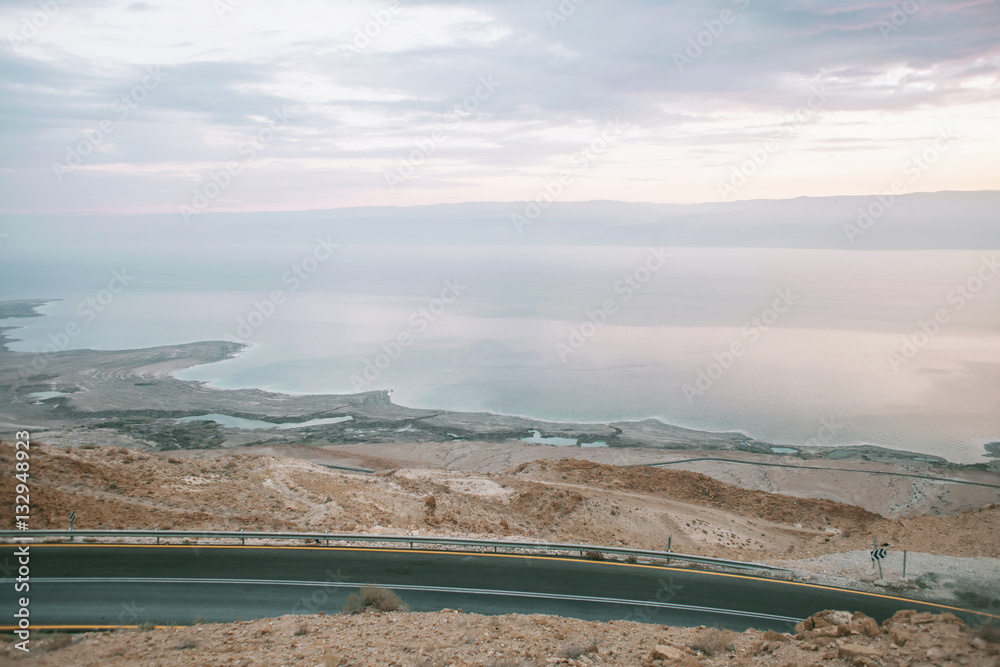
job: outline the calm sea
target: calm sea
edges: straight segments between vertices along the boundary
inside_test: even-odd
[[[526,415],[547,420],[600,421],[656,417],[674,424],[709,430],[739,430],[771,443],[851,444],[863,442],[944,456],[954,461],[979,461],[983,444],[1000,438],[1000,280],[987,277],[984,251],[858,251],[724,248],[345,245],[333,250],[309,238],[278,247],[243,244],[223,253],[218,246],[101,244],[100,252],[69,248],[21,253],[7,244],[1,299],[54,298],[42,317],[1,323],[20,326],[14,350],[39,351],[48,342],[63,348],[121,349],[219,339],[248,341],[250,348],[236,359],[186,370],[179,376],[225,388],[256,387],[291,393],[347,392],[392,387],[394,401],[407,406]],[[59,335],[73,321],[80,333],[68,341]]]

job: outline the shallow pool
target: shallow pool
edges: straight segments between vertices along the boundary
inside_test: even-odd
[[[266,429],[292,429],[337,423],[352,420],[352,416],[315,419],[301,422],[295,422],[277,423],[237,417],[214,413],[210,414],[179,418],[178,422],[203,421],[213,421],[227,428],[237,428],[249,430]]]

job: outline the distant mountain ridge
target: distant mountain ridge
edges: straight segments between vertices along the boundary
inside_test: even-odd
[[[12,231],[27,226],[46,236],[58,229],[60,236],[86,243],[96,229],[122,240],[160,235],[166,240],[175,239],[179,230],[196,231],[201,242],[234,242],[233,232],[246,233],[246,242],[279,242],[293,225],[297,234],[329,234],[342,244],[500,245],[638,245],[704,247],[802,248],[854,250],[1000,249],[1000,191],[978,191],[859,196],[806,197],[784,200],[757,200],[683,205],[605,201],[565,202],[477,202],[401,207],[362,207],[286,212],[202,213],[187,224],[174,214],[111,216],[84,215],[72,216],[14,214],[7,216]]]

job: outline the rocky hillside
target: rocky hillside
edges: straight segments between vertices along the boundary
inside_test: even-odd
[[[1000,664],[1000,637],[995,626],[971,628],[950,614],[900,612],[880,625],[863,614],[827,611],[816,614],[798,626],[796,635],[750,630],[741,634],[709,628],[679,628],[624,621],[601,623],[539,615],[485,616],[446,610],[440,613],[370,612],[349,616],[292,616],[248,622],[51,636],[38,640],[30,657],[14,651],[9,641],[0,645],[0,662],[51,667],[119,667],[140,664],[150,667],[177,667],[191,665],[302,665],[310,667],[464,667],[635,666],[769,666],[796,667],[802,665],[961,665],[971,667],[993,667]]]

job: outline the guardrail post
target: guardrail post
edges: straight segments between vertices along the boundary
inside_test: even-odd
[[[245,537],[241,536],[241,546],[245,546]],[[240,533],[244,533],[244,529],[240,529]]]
[[[157,534],[156,539],[156,544],[158,545],[160,544],[159,540],[159,536]],[[158,531],[158,527],[157,529],[154,529],[154,531]]]
[[[907,553],[907,550],[904,550],[903,567],[902,574],[904,581],[906,577]]]
[[[667,552],[670,553],[672,549],[671,550],[672,544],[672,536],[671,534],[668,538]],[[668,566],[672,560],[668,556],[667,561]]]

